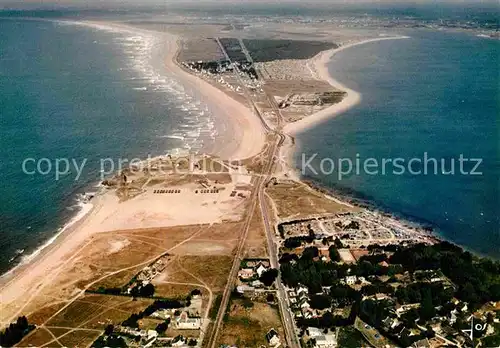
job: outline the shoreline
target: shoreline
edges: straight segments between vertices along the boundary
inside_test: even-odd
[[[227,115],[215,116],[219,122],[230,129],[229,133],[233,134],[233,139],[228,141],[222,137],[214,140],[212,152],[202,147],[203,153],[210,153],[214,155],[232,160],[242,160],[258,154],[264,146],[265,138],[263,132],[245,132],[245,128],[261,129],[260,122],[247,107],[237,102],[220,91],[224,96],[218,95],[216,99],[224,103],[224,99],[231,99],[232,103],[230,110],[236,112],[248,118],[255,118],[256,122],[238,122]],[[85,26],[94,29],[137,34],[137,31],[147,34],[167,39],[164,43],[167,47],[166,55],[161,58],[167,71],[184,78],[188,78],[193,85],[200,85],[196,80],[203,81],[204,94],[208,100],[211,94],[219,90],[195,76],[183,70],[177,62],[177,57],[180,49],[178,37],[169,33],[149,31],[128,26],[122,23],[66,20],[46,20],[48,21],[70,25]],[[13,257],[20,261],[0,275],[0,286],[3,287],[5,281],[9,282],[11,278],[25,267],[33,263],[54,247],[69,234],[77,228],[95,208],[93,203],[97,200],[99,195],[105,194],[100,187],[96,187],[96,192],[85,191],[85,194],[94,192],[95,196],[90,202],[82,203],[77,200],[80,209],[58,229],[56,233],[40,245],[29,251],[29,254],[22,254]],[[242,144],[238,144],[239,139],[243,139]]]
[[[388,40],[408,39],[411,37],[405,36],[392,36],[390,37],[383,37],[375,38],[359,41],[321,52],[310,60],[307,64],[313,75],[317,75],[318,79],[326,81],[333,87],[339,90],[347,92],[347,96],[340,102],[318,112],[292,123],[286,125],[283,131],[289,135],[293,136],[306,131],[314,127],[327,120],[345,112],[360,103],[362,99],[362,94],[347,87],[338,81],[329,73],[328,64],[334,55],[347,49],[353,47],[369,43]],[[314,66],[311,68],[308,63],[313,63]]]
[[[465,245],[456,243],[443,235],[438,227],[432,223],[391,209],[369,198],[364,198],[355,191],[349,192],[326,186],[312,178],[304,177],[295,165],[294,157],[300,146],[296,136],[319,125],[324,122],[345,112],[359,104],[363,96],[358,92],[350,89],[335,79],[328,71],[328,64],[335,54],[349,48],[368,43],[389,40],[411,39],[409,36],[393,36],[368,39],[341,46],[337,48],[321,52],[308,62],[314,64],[314,68],[308,67],[317,78],[328,82],[332,86],[349,94],[340,102],[300,120],[284,126],[284,132],[287,136],[287,141],[282,148],[281,156],[284,160],[289,177],[306,185],[316,191],[348,204],[360,207],[374,213],[387,215],[391,218],[412,226],[425,230],[428,237],[437,242],[448,242],[478,257],[499,260],[499,258],[472,250]]]
[[[283,133],[287,136],[287,140],[280,151],[280,156],[283,160],[286,170],[291,177],[296,180],[301,181],[302,177],[299,170],[295,165],[294,156],[298,150],[299,146],[296,136],[319,125],[324,122],[345,112],[359,104],[362,99],[362,95],[358,92],[347,87],[335,79],[329,72],[328,65],[334,55],[349,48],[369,43],[388,40],[410,39],[410,36],[391,36],[389,37],[382,37],[363,40],[351,43],[318,53],[315,57],[311,58],[306,64],[316,78],[327,82],[333,87],[339,90],[347,92],[347,96],[340,102],[297,121],[284,126]],[[313,68],[308,64],[313,63]]]
[[[102,188],[94,191],[100,191],[53,235],[44,243],[25,256],[21,255],[20,262],[0,276],[0,296],[4,305],[13,306],[15,313],[8,318],[1,318],[7,321],[11,321],[21,314],[30,303],[46,285],[60,273],[67,262],[71,261],[74,257],[92,241],[94,235],[100,233],[96,227],[96,215],[115,209],[118,201],[110,192]],[[162,58],[166,74],[172,74],[174,79],[178,79],[180,83],[196,91],[196,97],[201,96],[201,101],[211,105],[218,106],[222,112],[213,116],[217,121],[217,126],[224,125],[229,131],[215,138],[212,154],[224,159],[235,160],[242,160],[256,155],[261,152],[266,140],[264,130],[258,118],[251,110],[208,83],[182,70],[175,60],[180,48],[177,36],[164,32],[152,32],[116,23],[102,22],[56,21],[71,25],[81,25],[103,30],[133,33],[144,33],[157,37],[165,47],[166,53]],[[15,304],[20,297],[24,299],[19,306]],[[234,115],[240,116],[235,119]],[[29,290],[38,289],[34,292]]]

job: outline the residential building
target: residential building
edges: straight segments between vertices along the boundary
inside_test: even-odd
[[[248,279],[252,278],[255,274],[254,270],[249,268],[245,268],[247,269],[243,269],[239,270],[238,275],[239,278],[244,279]]]
[[[270,346],[275,348],[280,346],[281,344],[281,342],[277,332],[276,333],[275,329],[271,329],[266,335],[266,339]]]
[[[261,276],[267,269],[266,267],[265,267],[261,264],[260,263],[256,270],[257,273],[260,278]]]
[[[190,318],[186,312],[182,312],[177,321],[177,328],[180,329],[196,330],[201,328],[201,318]]]
[[[356,276],[349,276],[345,277],[345,284],[349,285],[353,285],[355,284],[357,279]]]
[[[314,338],[316,342],[315,347],[320,348],[335,348],[337,345],[337,343],[335,335],[331,334],[325,334],[327,335],[318,336]]]

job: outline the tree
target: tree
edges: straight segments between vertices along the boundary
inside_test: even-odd
[[[29,324],[27,318],[24,316],[19,317],[15,323],[11,323],[3,332],[0,332],[0,346],[6,347],[10,347],[21,341],[24,336],[35,327]]]
[[[326,329],[332,327],[334,324],[334,318],[333,314],[329,311],[328,311],[324,313],[320,320],[320,326]]]
[[[110,324],[106,326],[105,331],[104,330],[105,335],[109,335],[108,336],[112,334],[114,330],[114,326],[111,324]]]
[[[169,324],[170,323],[166,321],[157,325],[155,330],[160,334],[163,334],[168,328]]]
[[[320,310],[328,308],[331,306],[331,298],[325,295],[312,295],[310,299],[310,304],[313,309],[318,309]]]
[[[266,286],[270,286],[273,284],[279,273],[277,269],[272,268],[263,272],[260,278],[260,281]]]
[[[317,247],[308,247],[303,250],[303,252],[300,258],[308,259],[312,259],[318,256],[319,255],[319,251]]]
[[[329,256],[332,262],[339,262],[341,259],[340,255],[337,249],[334,245],[333,245],[329,247]]]
[[[284,253],[281,257],[279,261],[280,264],[288,263],[292,261],[297,261],[299,258],[296,254]]]
[[[422,303],[420,309],[420,317],[425,321],[427,321],[434,317],[436,313],[434,306],[432,302],[432,299],[430,290],[426,289],[424,289]]]
[[[114,335],[112,335],[108,337],[106,341],[106,346],[115,348],[127,347],[127,345],[125,341],[122,337]]]
[[[202,294],[200,290],[199,289],[196,289],[192,290],[190,294],[192,296],[190,297],[195,296],[200,296]]]
[[[266,301],[270,303],[274,302],[275,300],[275,299],[274,295],[270,293],[270,295],[269,293],[266,297]]]
[[[153,284],[149,283],[148,284],[141,288],[140,294],[145,297],[151,297],[153,296],[155,292],[155,288]]]

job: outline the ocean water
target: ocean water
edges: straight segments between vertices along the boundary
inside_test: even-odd
[[[14,20],[0,19],[2,33],[0,40],[0,221],[0,273],[7,270],[45,243],[85,206],[79,198],[83,192],[95,191],[100,179],[101,159],[110,158],[116,163],[120,159],[146,158],[178,149],[194,151],[209,147],[217,131],[210,111],[207,106],[196,101],[191,92],[162,73],[163,46],[155,35],[114,31],[104,28],[90,27],[53,21]],[[46,174],[25,175],[22,166],[24,160],[30,158],[37,161],[43,158],[40,168],[44,173],[50,164],[54,170],[56,159],[66,158],[80,165],[86,160],[82,175],[76,180],[76,169],[72,164],[69,174],[56,180],[53,170]],[[26,167],[30,173],[37,168],[32,160]]]
[[[298,168],[316,153],[312,167],[318,174],[309,168],[304,172],[306,177],[333,189],[363,199],[388,211],[434,226],[436,233],[477,253],[500,259],[500,70],[500,41],[477,37],[471,34],[424,31],[410,31],[411,39],[375,42],[350,48],[334,56],[329,66],[330,73],[339,81],[362,94],[362,103],[339,116],[298,136],[299,150],[295,158]],[[424,159],[424,154],[438,160],[438,172],[434,176],[434,162],[429,162],[427,174],[413,175],[407,170],[402,174],[389,165],[384,175],[381,168],[382,159],[404,158],[406,165],[411,158]],[[325,174],[318,171],[322,158],[332,158],[337,165],[340,158],[350,159],[356,169],[356,156],[360,158],[359,175],[356,170],[340,178],[338,168],[330,174],[330,167],[324,162]],[[482,175],[462,175],[459,168],[460,154],[466,159],[479,158],[482,162],[477,170]],[[375,175],[373,167],[363,171],[363,160],[373,157],[378,163],[379,173]],[[455,158],[455,175],[445,175],[441,169],[441,158],[445,161],[445,173],[451,170],[451,161]],[[463,173],[471,173],[473,162],[464,163]],[[413,173],[425,168],[417,162],[412,162]],[[347,172],[348,166],[346,159],[342,169]]]

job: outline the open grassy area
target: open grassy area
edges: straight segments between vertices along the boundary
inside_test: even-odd
[[[317,192],[302,184],[290,181],[291,182],[272,184],[265,189],[275,203],[278,210],[278,214],[281,219],[292,218],[303,218],[315,214],[332,214],[349,211],[353,210],[347,206],[326,198],[323,194]]]
[[[371,347],[366,341],[361,333],[352,326],[347,326],[349,327],[344,327],[340,328],[338,336],[338,343],[339,347],[346,348],[360,348]]]
[[[267,245],[267,241],[264,228],[262,216],[260,209],[257,207],[254,212],[250,225],[245,246],[245,258],[264,258],[268,257]]]
[[[37,328],[23,339],[18,345],[20,347],[40,347],[49,342],[53,339],[53,338],[48,331],[42,328]],[[56,344],[50,346],[54,347],[61,347],[60,345]]]
[[[34,312],[27,316],[29,323],[37,325],[41,325],[60,309],[66,305],[66,302],[62,302],[60,303],[50,304],[40,308]]]
[[[80,330],[78,331],[74,331],[60,338],[59,341],[65,347],[72,347],[76,348],[83,347],[87,347],[99,337],[101,333],[93,331],[86,331]]]
[[[217,43],[214,39],[210,39],[198,39],[184,40],[182,41],[178,58],[179,61],[195,61],[202,60],[206,61],[223,59],[224,55],[220,49]]]
[[[354,328],[358,330],[362,335],[370,344],[372,346],[378,348],[397,347],[393,343],[383,336],[374,328],[370,326],[357,317],[354,324]]]
[[[262,345],[267,346],[267,342],[265,336],[268,331],[273,328],[278,332],[280,338],[284,339],[284,333],[281,324],[281,320],[277,309],[266,303],[255,302],[251,302],[240,299],[232,299],[228,311],[229,311],[225,318],[219,340],[219,344],[235,345],[241,347],[258,347]],[[250,302],[253,306],[249,307]]]
[[[309,40],[296,40],[274,39],[244,39],[243,41],[255,62],[264,62],[285,59],[308,59],[313,57],[320,52],[326,50],[337,47],[338,46],[330,42],[326,42]]]
[[[179,261],[182,267],[187,271],[203,281],[209,287],[214,291],[218,291],[223,290],[227,282],[228,275],[232,265],[233,260],[233,256],[184,256],[179,258]]]
[[[105,310],[103,306],[95,303],[79,301],[75,301],[69,306],[63,310],[63,311],[47,322],[47,326],[74,327],[76,327],[84,323]]]
[[[199,289],[202,293],[207,291],[203,288],[198,286],[190,285],[185,285],[171,284],[158,282],[154,282],[155,290],[155,296],[159,296],[167,298],[185,298],[193,289]]]

